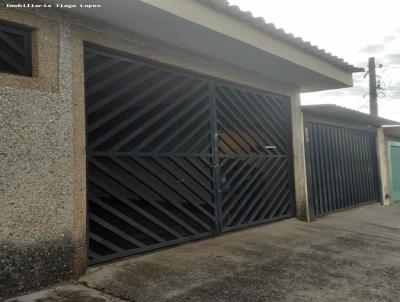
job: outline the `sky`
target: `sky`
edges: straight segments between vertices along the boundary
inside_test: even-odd
[[[243,11],[249,11],[256,17],[263,17],[267,23],[274,23],[275,26],[304,39],[358,67],[367,67],[369,57],[375,57],[377,65],[382,63],[382,67],[377,69],[377,75],[384,90],[380,90],[378,102],[379,110],[379,115],[386,118],[400,121],[400,1],[390,0],[373,1],[369,0],[337,0],[333,1],[311,0],[228,0],[231,5],[238,5]],[[334,104],[368,113],[369,109],[368,88],[368,76],[364,77],[364,73],[353,73],[354,87],[320,92],[302,94],[302,104]]]

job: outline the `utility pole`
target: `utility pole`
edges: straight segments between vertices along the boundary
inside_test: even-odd
[[[370,111],[370,115],[374,116],[378,116],[378,112],[377,93],[376,72],[375,59],[376,58],[373,57],[369,58],[368,68],[369,80],[369,93]]]

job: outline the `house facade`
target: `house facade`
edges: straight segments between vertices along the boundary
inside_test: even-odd
[[[0,7],[0,104],[4,132],[2,145],[3,199],[0,215],[0,296],[9,296],[41,288],[82,275],[89,265],[144,252],[245,227],[291,217],[307,221],[311,219],[307,193],[303,127],[299,93],[352,86],[352,73],[361,70],[338,58],[222,1],[179,0],[103,1],[100,8]],[[46,1],[49,7],[57,1]]]

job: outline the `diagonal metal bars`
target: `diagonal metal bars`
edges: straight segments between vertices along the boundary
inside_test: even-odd
[[[32,76],[31,66],[32,62],[31,45],[31,30],[13,25],[0,22],[0,71],[3,72],[16,74],[28,76]]]
[[[93,48],[85,47],[85,75],[88,154],[89,254],[90,264],[156,248],[215,233],[216,229],[213,163],[211,149],[210,99],[208,93],[208,83],[201,79],[183,75],[123,56]]]
[[[97,47],[85,45],[85,73],[88,171],[88,221],[89,263],[96,263],[206,236],[239,227],[291,216],[293,212],[291,190],[288,100],[283,97],[222,84]]]
[[[221,204],[222,230],[228,230],[272,220],[292,216],[294,211],[290,170],[290,142],[290,125],[289,104],[285,98],[239,88],[227,85],[218,84],[215,90],[218,137],[218,156],[220,163],[219,176],[221,180],[221,192],[220,196]]]

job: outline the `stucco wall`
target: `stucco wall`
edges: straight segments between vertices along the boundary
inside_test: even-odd
[[[1,154],[2,188],[0,219],[0,297],[44,287],[69,277],[72,273],[73,238],[71,227],[73,206],[72,125],[71,121],[73,115],[70,96],[71,80],[67,71],[69,63],[63,50],[58,44],[65,39],[65,30],[52,20],[0,8],[0,18],[17,22],[37,28],[33,34],[34,53],[36,54],[33,68],[34,78],[16,76],[1,74],[0,88]]]
[[[300,116],[299,96],[295,88],[207,57],[101,24],[56,11],[21,11],[0,8],[0,19],[9,19],[24,24],[35,18],[38,29],[34,34],[38,36],[37,49],[38,54],[37,71],[33,78],[0,75],[7,81],[0,81],[0,110],[3,136],[1,156],[2,182],[2,208],[0,218],[0,297],[13,295],[41,288],[82,274],[86,267],[86,196],[84,96],[83,67],[83,40],[88,41],[216,77],[291,96],[294,100],[294,141],[295,159],[299,160],[302,156],[302,130]],[[297,187],[297,201],[306,198],[301,188],[304,184],[300,183]],[[300,178],[304,164],[300,161],[295,167],[295,175]],[[56,51],[49,51],[48,47],[56,47]]]

